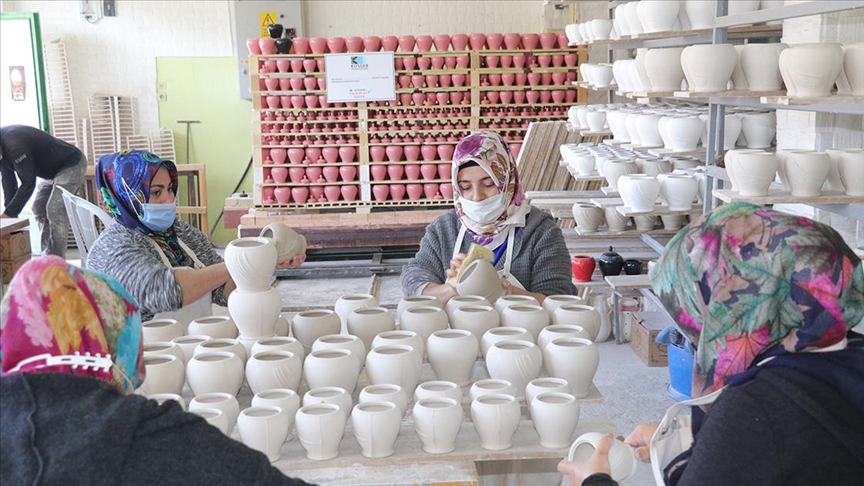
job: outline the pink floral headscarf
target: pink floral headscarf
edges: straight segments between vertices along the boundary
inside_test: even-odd
[[[459,217],[476,243],[494,249],[506,239],[508,226],[514,225],[518,227],[525,226],[525,219],[530,208],[525,199],[515,162],[511,156],[508,145],[497,133],[483,130],[473,133],[462,139],[455,149],[452,167],[452,181],[456,198],[455,209]],[[467,217],[462,210],[458,198],[462,196],[457,180],[460,167],[470,162],[475,162],[490,175],[503,195],[503,205],[507,208],[494,224],[483,225]]]
[[[48,372],[63,373],[94,377],[122,387],[129,394],[143,382],[144,376],[142,326],[139,306],[122,286],[110,277],[77,267],[56,256],[45,256],[28,261],[16,273],[0,308],[0,341],[2,374]],[[113,365],[109,370],[74,368],[70,365],[39,367],[45,360],[24,364],[15,370],[21,363],[29,358],[45,354],[52,356],[76,355],[110,355]]]

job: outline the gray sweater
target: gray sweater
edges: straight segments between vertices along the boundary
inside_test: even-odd
[[[571,280],[570,257],[561,231],[550,216],[533,207],[528,216],[525,227],[521,228],[515,236],[511,273],[528,291],[546,295],[567,294],[571,295],[576,291]],[[433,220],[427,227],[418,252],[403,269],[401,279],[404,295],[418,295],[427,283],[444,283],[446,279],[445,270],[449,268],[461,223],[454,209]],[[467,253],[473,239],[466,233],[459,253]],[[505,257],[501,257],[495,267],[499,270],[503,269]]]
[[[138,302],[141,307],[142,320],[151,320],[155,313],[173,311],[181,308],[183,300],[181,288],[174,276],[173,270],[166,267],[158,253],[160,250],[152,244],[148,236],[126,227],[114,220],[99,236],[87,256],[87,267],[115,278]],[[223,262],[222,258],[216,253],[206,236],[198,230],[182,220],[175,220],[174,228],[179,238],[195,253],[197,258],[206,266]],[[212,302],[219,305],[227,305],[223,291],[225,286],[221,286],[212,293]]]

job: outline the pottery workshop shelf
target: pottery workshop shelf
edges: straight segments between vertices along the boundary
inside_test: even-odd
[[[826,205],[833,204],[864,204],[864,197],[852,196],[848,196],[838,191],[824,191],[821,196],[806,197],[792,196],[790,191],[769,191],[768,196],[755,197],[741,196],[738,192],[728,190],[714,190],[714,196],[723,201],[728,203],[735,202],[747,202],[758,205],[789,204],[822,204]]]
[[[452,207],[454,200],[437,200],[421,199],[417,200],[403,199],[405,200],[394,201],[390,200],[382,202],[373,200],[365,201],[358,200],[352,201],[346,201],[342,200],[333,202],[309,202],[301,204],[293,203],[282,204],[277,202],[269,203],[256,204],[256,208],[265,211],[298,210],[307,209],[354,209],[359,211],[367,207],[403,207],[407,208],[438,207]]]
[[[673,47],[713,43],[712,28],[686,31],[673,31],[639,34],[631,36],[623,36],[617,40],[596,40],[590,45],[605,45],[612,50],[623,50],[639,48],[654,48]],[[764,39],[779,38],[782,34],[782,25],[759,25],[729,28],[728,39]]]
[[[692,216],[703,214],[703,210],[702,206],[694,206],[688,210],[673,210],[664,205],[656,204],[653,210],[649,211],[637,211],[632,208],[625,206],[617,206],[616,209],[621,215],[626,216],[677,216],[681,215]]]

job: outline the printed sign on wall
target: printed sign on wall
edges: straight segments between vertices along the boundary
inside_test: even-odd
[[[382,101],[396,100],[394,56],[392,52],[379,52],[377,53],[363,53],[329,54],[325,55],[325,65],[327,96],[328,103],[338,102]]]

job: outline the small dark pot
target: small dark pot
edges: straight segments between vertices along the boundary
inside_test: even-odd
[[[277,49],[278,54],[289,54],[290,49],[292,44],[291,40],[287,38],[278,38],[275,42]]]
[[[624,260],[616,251],[615,253],[610,245],[609,251],[602,254],[598,261],[601,272],[604,276],[613,276],[620,275],[622,269],[624,265]]]
[[[269,36],[274,39],[277,39],[281,37],[284,31],[284,27],[280,24],[269,24],[267,27]]]
[[[628,259],[624,263],[624,270],[625,274],[630,275],[640,275],[642,272],[643,262],[639,260]]]

